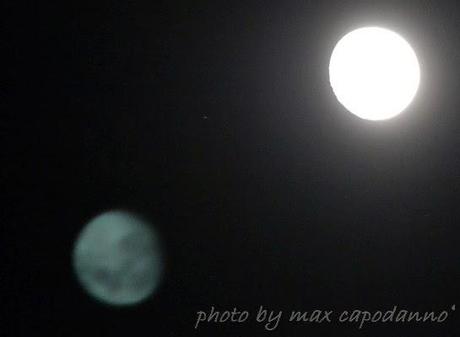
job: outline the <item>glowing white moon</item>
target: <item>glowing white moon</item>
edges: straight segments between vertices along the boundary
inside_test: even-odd
[[[85,290],[96,299],[111,305],[130,305],[138,303],[148,298],[157,287],[160,280],[162,269],[162,262],[158,239],[151,227],[141,219],[130,213],[118,211],[110,211],[97,216],[83,228],[76,241],[73,253],[73,266],[78,279]]]
[[[336,45],[331,56],[329,68],[330,84],[339,102],[349,111],[361,118],[369,120],[383,120],[391,118],[402,112],[411,102],[415,96],[420,82],[420,68],[417,56],[409,44],[399,35],[389,30],[377,27],[365,27],[353,31],[345,35]]]

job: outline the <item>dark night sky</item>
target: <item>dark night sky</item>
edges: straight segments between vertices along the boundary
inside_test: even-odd
[[[454,1],[132,1],[29,1],[3,0],[1,6],[3,72],[0,86],[2,157],[1,177],[5,182],[1,228],[2,267],[0,274],[2,297],[1,335],[8,336],[311,336],[457,336],[458,312],[442,324],[377,324],[359,332],[354,325],[296,325],[285,323],[269,334],[256,323],[208,325],[194,331],[196,312],[215,306],[222,310],[236,308],[254,311],[260,304],[276,310],[353,309],[386,310],[396,305],[413,310],[440,311],[459,304],[460,216],[460,5]],[[120,208],[138,212],[149,218],[162,235],[167,256],[164,283],[152,299],[134,308],[118,309],[101,305],[84,294],[74,277],[71,264],[71,247],[82,226],[101,211]],[[397,31],[411,43],[421,63],[422,81],[417,97],[404,114],[383,123],[364,122],[345,111],[332,94],[328,81],[328,59],[337,40],[351,29],[374,24]]]

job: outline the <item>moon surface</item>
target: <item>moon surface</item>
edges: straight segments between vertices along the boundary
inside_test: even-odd
[[[109,211],[96,217],[86,224],[76,240],[73,253],[73,264],[76,275],[83,288],[94,298],[111,305],[133,305],[145,300],[157,289],[162,273],[162,261],[158,237],[151,227],[140,218],[133,214],[121,211]]]
[[[337,44],[332,53],[329,66],[330,83],[334,93],[341,104],[352,113],[361,118],[374,121],[389,119],[401,113],[411,102],[415,96],[419,86],[420,78],[420,66],[416,55],[412,48],[406,40],[394,32],[380,27],[364,27],[353,31],[345,35]]]

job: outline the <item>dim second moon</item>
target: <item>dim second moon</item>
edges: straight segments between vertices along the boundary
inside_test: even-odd
[[[110,211],[93,218],[83,229],[76,240],[73,253],[73,264],[76,275],[83,288],[93,297],[98,300],[111,305],[133,305],[143,301],[150,297],[158,286],[162,272],[162,260],[158,237],[151,227],[140,218],[131,213],[119,211]]]

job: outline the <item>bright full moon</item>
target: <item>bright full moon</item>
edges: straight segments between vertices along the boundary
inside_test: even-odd
[[[377,27],[365,27],[353,31],[345,35],[336,45],[331,56],[329,68],[330,84],[339,102],[349,111],[361,118],[369,120],[384,120],[394,117],[403,111],[412,101],[417,91],[420,80],[420,67],[415,53],[409,44],[399,35],[389,30]]]

